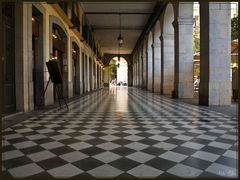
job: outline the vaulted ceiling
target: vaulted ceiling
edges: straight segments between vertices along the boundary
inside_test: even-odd
[[[131,53],[135,46],[137,41],[154,9],[156,2],[81,2],[81,5],[85,13],[87,19],[89,23],[93,28],[94,35],[100,44],[101,48],[104,53],[111,54],[119,54],[117,37],[119,36],[120,30],[120,17],[121,19],[121,32],[124,42],[123,46],[120,50],[120,54],[131,54]]]

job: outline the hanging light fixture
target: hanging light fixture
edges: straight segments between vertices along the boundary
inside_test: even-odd
[[[123,38],[121,32],[121,13],[119,13],[119,18],[120,30],[118,38],[117,37],[119,47],[122,47],[123,43]]]
[[[118,58],[117,67],[121,66],[120,65],[120,46],[118,46],[118,53],[117,60]]]

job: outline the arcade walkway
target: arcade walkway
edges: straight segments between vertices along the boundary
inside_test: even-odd
[[[210,110],[206,107],[195,106],[134,88],[117,87],[119,88],[103,89],[69,103],[70,111],[53,109],[3,130],[3,162],[4,174],[16,177],[25,177],[32,176],[45,177],[49,176],[58,177],[143,177],[174,176],[183,177],[236,176],[236,119],[224,114]]]

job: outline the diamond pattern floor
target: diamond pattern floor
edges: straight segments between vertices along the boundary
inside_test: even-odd
[[[204,107],[190,105],[134,88],[120,88],[103,89],[69,103],[70,111],[54,109],[19,123],[4,130],[2,143],[3,149],[3,158],[2,171],[5,176],[22,177],[98,177],[140,177],[144,178],[167,177],[236,177],[237,171],[236,167],[237,161],[237,124],[236,119],[218,112],[211,111]]]

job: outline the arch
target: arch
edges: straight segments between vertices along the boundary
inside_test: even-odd
[[[75,36],[71,36],[70,38],[70,42],[74,42],[78,47],[79,48],[80,48],[80,44],[78,40],[77,40]]]
[[[151,48],[151,47],[153,43],[153,36],[151,30],[148,35],[148,39],[147,43],[148,47],[147,45],[148,49]]]
[[[71,81],[69,81],[69,77],[71,77],[69,74],[70,68],[68,60],[70,59],[70,56],[68,52],[69,51],[68,40],[68,33],[66,29],[66,28],[62,22],[58,17],[51,15],[49,17],[50,28],[49,31],[50,37],[49,35],[50,41],[49,39],[50,54],[54,57],[59,59],[58,61],[62,75],[63,79],[63,83],[61,87],[61,90],[64,96],[68,98],[72,96],[72,91],[68,90],[71,89]],[[57,100],[57,96],[53,90],[55,100]]]
[[[128,85],[128,62],[125,58],[121,56],[120,59],[120,61],[118,61],[118,57],[116,56],[112,58],[109,63],[109,67],[111,66],[111,68],[109,68],[109,80],[111,83],[112,79],[114,81],[116,79],[115,85],[116,83],[116,85],[122,82],[124,86]],[[117,65],[117,69],[116,67],[115,65]]]
[[[153,47],[152,49],[153,41],[153,36],[151,31],[150,30],[148,37],[148,41],[147,48],[148,46],[147,53],[147,90],[152,91],[153,89]]]
[[[49,16],[50,30],[52,28],[52,24],[56,24],[61,27],[61,28],[68,37],[68,33],[66,28],[63,22],[57,17],[53,15],[49,15]]]
[[[35,3],[37,4],[33,4],[33,8],[34,7],[40,12],[44,15],[42,16],[46,16],[46,9],[39,3],[40,4]]]
[[[163,34],[172,34],[172,33],[174,30],[172,23],[173,23],[175,14],[174,12],[174,8],[173,4],[169,3],[166,8],[164,12],[163,19],[164,17],[163,22]]]
[[[116,54],[105,54],[104,57],[104,65],[106,65],[106,67],[113,58],[119,56]],[[128,63],[128,65],[131,65],[132,63],[133,56],[129,54],[121,54],[121,58],[122,56]]]
[[[52,40],[53,26],[56,25],[54,26],[58,28],[61,29],[61,34],[66,34],[64,35],[67,40],[68,34],[68,33],[65,26],[61,20],[57,17],[53,15],[49,15],[49,41],[50,54],[54,53],[53,52],[52,49],[53,51],[53,44]],[[67,42],[65,47],[67,48]]]
[[[154,34],[153,32],[154,36],[153,39],[154,43],[159,42],[160,42],[161,29],[160,25],[160,21],[158,21],[160,20],[156,21],[156,23],[154,27]]]
[[[70,76],[72,80],[72,93],[73,95],[80,94],[80,85],[81,87],[80,80],[80,62],[80,47],[78,43],[78,42],[75,37],[71,36],[70,39],[70,57],[71,60],[70,60],[72,68],[73,69],[69,71],[71,72]]]
[[[169,3],[166,8],[164,12],[163,18],[163,22],[162,41],[162,52],[163,50],[162,57],[162,65],[163,73],[162,72],[163,79],[162,77],[163,94],[171,95],[174,88],[174,28],[172,22],[173,24],[174,18],[174,8],[172,4],[170,3]]]
[[[33,16],[32,23],[32,66],[33,72],[32,76],[33,86],[32,90],[33,96],[33,106],[35,107],[40,104],[41,99],[40,99],[42,91],[44,90],[44,77],[45,59],[44,54],[45,56],[45,45],[44,47],[45,41],[44,26],[45,26],[44,22],[45,16],[44,12],[45,13],[44,9],[41,5],[37,7],[34,4],[32,7],[32,18]],[[43,99],[43,104],[45,104],[46,100],[46,98]]]

